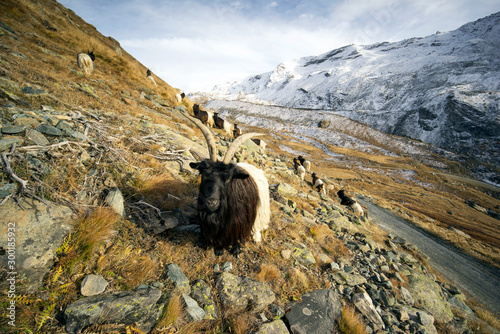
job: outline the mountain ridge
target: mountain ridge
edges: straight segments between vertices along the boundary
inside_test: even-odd
[[[462,26],[456,30],[424,37],[417,37],[391,43],[385,42],[362,46],[348,45],[317,56],[311,56],[281,63],[272,71],[248,77],[240,82],[216,87],[207,95],[211,99],[239,100],[297,108],[304,108],[334,111],[340,115],[359,121],[383,132],[420,140],[460,154],[498,165],[500,161],[500,116],[499,112],[500,96],[500,60],[497,55],[500,51],[500,12]]]

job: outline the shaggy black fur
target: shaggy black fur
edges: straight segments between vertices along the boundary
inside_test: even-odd
[[[227,164],[205,160],[198,163],[191,163],[190,166],[198,170],[202,176],[199,192],[197,209],[202,235],[207,243],[214,246],[215,252],[219,255],[225,247],[234,246],[237,252],[239,244],[250,238],[257,211],[259,200],[258,189],[254,180],[242,169],[233,164]]]
[[[207,124],[209,116],[207,111],[201,109],[198,104],[194,104],[193,107],[193,112],[195,117],[199,119],[205,125]]]
[[[341,200],[341,205],[350,206],[357,202],[355,202],[353,199],[345,195],[344,190],[339,190],[337,194]]]

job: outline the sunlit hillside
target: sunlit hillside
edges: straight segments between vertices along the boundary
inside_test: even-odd
[[[414,154],[407,154],[400,137],[387,136],[346,119],[342,134],[338,129],[330,136],[346,140],[333,142],[291,129],[279,115],[254,125],[250,107],[244,107],[248,122],[239,121],[236,114],[224,114],[228,121],[238,121],[244,132],[256,131],[265,134],[265,150],[248,140],[234,157],[239,162],[248,162],[263,169],[271,187],[271,222],[260,243],[246,242],[239,258],[227,252],[218,258],[210,247],[206,250],[197,233],[196,201],[199,182],[198,173],[188,165],[207,156],[206,142],[201,131],[181,115],[183,109],[192,114],[194,102],[178,97],[183,87],[173,87],[153,73],[156,85],[146,77],[147,69],[110,37],[105,37],[67,8],[52,0],[1,0],[0,5],[0,122],[1,126],[0,213],[1,236],[7,235],[7,221],[21,222],[30,217],[52,220],[49,228],[27,230],[17,225],[16,246],[17,266],[33,275],[16,277],[15,297],[9,297],[9,268],[2,262],[0,273],[0,333],[67,333],[68,306],[88,298],[82,294],[83,278],[92,274],[101,276],[106,283],[104,295],[143,289],[160,289],[163,303],[149,333],[255,333],[262,325],[280,319],[305,293],[328,288],[341,294],[342,320],[334,324],[340,333],[364,333],[371,323],[349,297],[364,290],[364,286],[377,287],[372,281],[354,286],[336,281],[335,264],[353,272],[367,260],[361,250],[373,257],[373,275],[381,277],[378,262],[384,262],[386,285],[394,288],[390,296],[400,299],[402,287],[410,289],[410,281],[402,269],[398,280],[396,263],[386,264],[384,255],[403,253],[416,262],[400,265],[431,277],[440,290],[454,285],[432,269],[418,248],[398,243],[369,219],[342,206],[336,192],[342,188],[354,197],[362,195],[494,267],[500,268],[500,195],[498,189],[466,177],[467,165],[413,140]],[[230,273],[266,285],[275,299],[272,305],[258,312],[229,312],[213,291],[219,317],[196,322],[187,316],[187,308],[165,271],[171,263],[179,266],[191,284],[202,280],[215,291],[219,274],[230,263]],[[472,318],[455,308],[448,323],[435,316],[429,325],[440,333],[454,333],[456,328],[469,328],[478,333],[491,333],[489,325],[500,329],[497,318],[474,295],[458,294],[475,311]],[[302,182],[293,172],[293,158],[301,153],[312,162],[312,168],[326,183],[325,195],[313,190],[310,172]],[[108,317],[83,328],[82,333],[144,333],[136,323],[108,323]],[[408,310],[412,316],[403,327],[395,316],[389,317],[391,328],[410,332],[426,305],[415,301]],[[77,65],[76,54],[90,51],[95,52],[94,70],[87,74]],[[229,134],[213,127],[219,155],[223,155],[234,138]],[[33,129],[57,128],[59,132],[35,138]],[[8,306],[16,301],[15,326],[10,325]],[[108,198],[119,191],[123,198],[117,210]],[[310,263],[303,263],[295,250],[308,250]],[[35,256],[37,244],[45,242],[52,247]],[[2,238],[0,254],[5,260],[9,243]],[[394,311],[387,303],[380,306],[387,315]],[[306,126],[307,131],[316,131],[318,127]],[[60,234],[51,239],[55,230]]]

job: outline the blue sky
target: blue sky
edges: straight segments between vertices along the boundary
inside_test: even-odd
[[[385,41],[393,42],[412,37],[424,37],[439,31],[453,30],[464,24],[500,11],[500,0],[336,0],[186,0],[59,0],[59,2],[96,27],[101,34],[117,39],[123,48],[169,84],[186,92],[211,90],[216,84],[241,80],[250,75],[271,71],[281,62],[306,56],[317,55],[348,44],[368,44]]]

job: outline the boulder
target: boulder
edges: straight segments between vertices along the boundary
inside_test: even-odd
[[[286,183],[280,183],[277,188],[277,192],[282,196],[287,198],[290,197],[295,197],[298,193],[298,191],[292,186]]]
[[[184,302],[185,306],[185,310],[187,314],[189,320],[195,322],[203,320],[205,317],[205,311],[198,304],[195,300],[188,295],[186,294],[182,294],[182,299]]]
[[[378,313],[368,293],[364,292],[354,294],[352,301],[356,307],[368,320],[372,325],[375,331],[380,329],[384,329],[385,325],[381,317]]]
[[[55,262],[56,250],[62,243],[67,234],[73,229],[72,222],[73,218],[71,209],[67,207],[50,203],[50,208],[45,204],[38,201],[21,197],[19,205],[12,199],[8,199],[1,207],[2,213],[0,217],[0,235],[7,236],[10,231],[15,239],[12,245],[8,245],[8,238],[0,238],[0,247],[9,251],[0,256],[1,264],[8,266],[9,255],[14,256],[15,266],[17,266],[17,277],[26,278],[29,282],[26,286],[28,291],[35,291],[42,286],[42,279],[50,270]]]
[[[296,334],[317,334],[332,333],[337,320],[341,315],[341,304],[338,295],[332,290],[323,289],[325,290],[318,290],[305,294],[301,297],[301,301],[291,306],[290,310],[286,315],[290,328],[291,333]]]
[[[69,333],[74,334],[79,333],[86,328],[94,324],[101,324],[104,320],[107,324],[128,325],[135,325],[143,332],[148,333],[155,325],[160,315],[163,305],[158,302],[161,296],[161,292],[158,288],[148,287],[134,290],[94,296],[83,298],[67,306],[64,312],[64,317],[66,324],[66,329]]]
[[[431,313],[434,318],[440,319],[441,322],[446,323],[450,322],[454,317],[449,304],[446,300],[440,286],[436,283],[432,277],[422,274],[414,272],[409,277],[409,284],[408,289],[415,301],[426,310]]]
[[[217,308],[213,299],[210,286],[203,280],[197,280],[193,285],[191,289],[191,297],[202,307],[205,312],[205,318],[213,320],[218,318]]]
[[[253,279],[246,277],[239,277],[226,272],[223,272],[218,278],[216,284],[221,302],[224,308],[231,314],[245,311],[250,312],[259,312],[263,310],[275,300],[275,296],[271,289],[262,283]]]
[[[192,291],[191,290],[189,283],[189,279],[187,277],[183,272],[181,267],[177,265],[172,263],[167,266],[166,275],[167,280],[171,281],[174,285],[174,289],[178,290],[179,292],[188,294]]]

